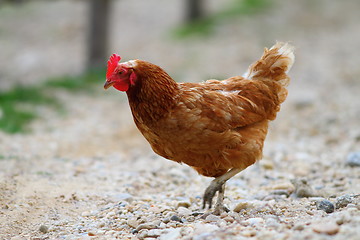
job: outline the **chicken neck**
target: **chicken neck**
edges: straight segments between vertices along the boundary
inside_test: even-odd
[[[147,74],[137,74],[138,79],[137,84],[131,87],[127,93],[128,98],[129,102],[133,115],[139,119],[142,123],[146,124],[157,121],[165,115],[176,103],[176,99],[179,92],[179,88],[177,83],[164,71],[159,70],[155,72],[153,71],[148,71]]]

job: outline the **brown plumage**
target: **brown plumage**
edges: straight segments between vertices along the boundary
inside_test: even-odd
[[[280,109],[280,105],[285,99],[287,95],[286,87],[290,81],[287,73],[294,61],[293,48],[287,43],[277,43],[270,50],[266,49],[261,59],[251,65],[244,77],[239,76],[220,81],[216,80],[210,80],[200,83],[176,83],[166,72],[156,65],[140,60],[135,60],[124,63],[119,63],[113,74],[107,80],[106,87],[112,85],[119,90],[126,91],[133,116],[136,125],[156,153],[168,159],[191,166],[201,175],[218,178],[207,190],[209,197],[205,191],[204,207],[207,202],[211,207],[211,201],[214,195],[218,190],[219,196],[216,212],[221,212],[223,192],[223,184],[232,176],[254,163],[262,157],[262,150],[268,127],[268,122],[275,119],[277,113]],[[123,77],[117,73],[122,72]],[[128,80],[132,75],[132,81]]]

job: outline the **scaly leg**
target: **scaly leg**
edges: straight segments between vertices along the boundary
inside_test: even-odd
[[[222,186],[222,187],[218,192],[217,202],[216,202],[213,213],[215,215],[222,215],[220,214],[224,211],[228,212],[230,210],[226,208],[223,203],[224,198],[225,186],[225,182]]]
[[[224,207],[223,203],[225,186],[225,182],[238,173],[243,169],[235,168],[233,168],[223,175],[214,179],[210,184],[205,191],[203,199],[203,208],[206,208],[207,203],[211,209],[212,205],[212,200],[216,193],[216,192],[220,192],[218,194],[217,204],[216,202],[214,214],[220,215],[219,214],[224,211]]]

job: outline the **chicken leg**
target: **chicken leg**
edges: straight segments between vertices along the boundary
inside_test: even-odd
[[[206,208],[207,203],[211,209],[212,205],[212,200],[216,193],[217,192],[218,192],[218,196],[217,200],[213,214],[218,215],[219,215],[226,209],[224,205],[223,204],[225,188],[225,184],[227,180],[234,176],[242,170],[243,169],[237,168],[233,168],[223,175],[214,179],[206,189],[204,193],[203,202],[203,208]]]

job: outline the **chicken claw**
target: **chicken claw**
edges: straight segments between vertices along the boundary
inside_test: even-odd
[[[222,181],[218,181],[218,179],[214,179],[206,189],[204,193],[203,200],[203,209],[205,209],[207,204],[209,205],[209,210],[212,206],[212,201],[217,191],[219,194],[218,201],[220,197],[221,194],[223,197],[224,193],[225,186],[224,183],[226,182]],[[218,202],[215,204],[218,205]]]
[[[205,210],[207,203],[209,206],[209,210],[212,206],[212,201],[217,191],[218,193],[218,197],[213,214],[216,215],[220,215],[222,212],[227,211],[227,212],[230,210],[225,207],[223,203],[224,197],[225,185],[226,181],[244,169],[234,168],[233,168],[223,175],[214,179],[206,189],[203,198],[203,207]]]

